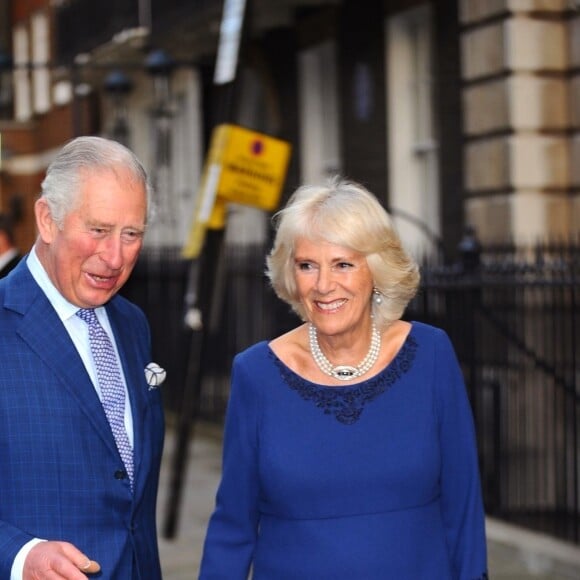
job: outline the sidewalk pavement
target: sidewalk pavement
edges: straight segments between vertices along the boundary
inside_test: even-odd
[[[176,538],[170,539],[160,538],[160,553],[164,580],[196,580],[207,522],[213,508],[216,489],[219,481],[221,465],[221,430],[209,425],[200,424],[195,426],[189,449],[186,478],[183,488]],[[532,532],[488,517],[486,528],[488,537],[489,575],[491,580],[580,580],[580,548],[570,544],[558,541],[549,536]],[[167,494],[170,477],[170,469],[175,446],[174,431],[168,428],[161,474],[158,508],[158,526],[162,531],[167,511]]]

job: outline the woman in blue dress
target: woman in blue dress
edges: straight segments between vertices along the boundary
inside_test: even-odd
[[[267,259],[267,272],[274,290],[305,321],[300,326],[269,342],[259,342],[234,358],[231,393],[226,419],[222,477],[206,537],[200,573],[201,580],[363,580],[479,580],[487,578],[484,518],[472,415],[462,376],[452,345],[444,331],[421,323],[400,320],[419,283],[418,267],[403,249],[388,216],[376,198],[359,184],[336,178],[323,186],[302,186],[276,216],[277,230],[273,248]]]

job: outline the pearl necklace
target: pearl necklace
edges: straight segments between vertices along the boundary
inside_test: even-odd
[[[381,335],[373,321],[372,330],[372,336],[369,351],[363,360],[358,366],[344,365],[332,365],[320,348],[317,337],[317,331],[313,324],[309,324],[309,342],[311,353],[316,364],[321,371],[329,376],[342,381],[348,381],[360,377],[369,371],[377,361],[380,353],[381,345]]]

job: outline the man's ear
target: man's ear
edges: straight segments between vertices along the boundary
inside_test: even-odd
[[[34,209],[37,227],[39,235],[43,242],[47,243],[51,243],[55,235],[58,228],[52,217],[48,204],[44,198],[39,198],[35,203]]]

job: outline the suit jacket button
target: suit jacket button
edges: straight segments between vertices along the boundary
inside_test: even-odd
[[[125,479],[127,476],[127,472],[124,470],[116,470],[114,474],[115,479],[120,480]]]

